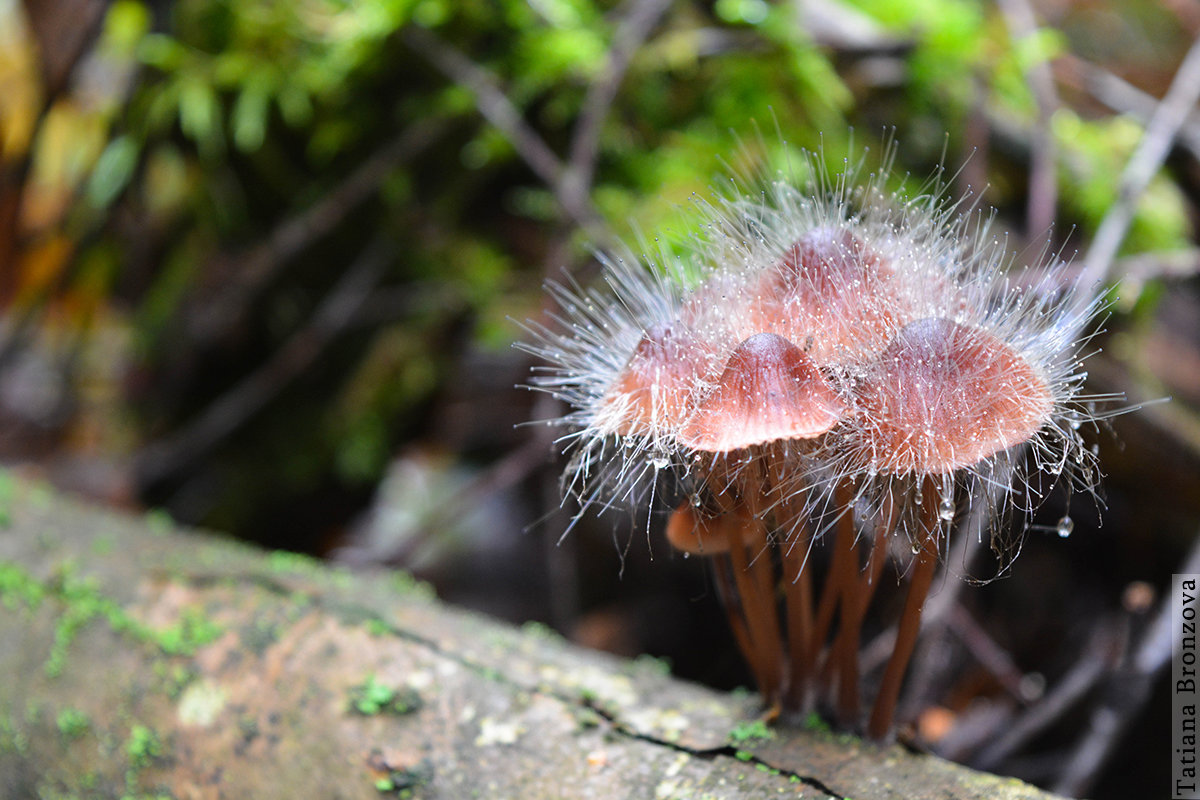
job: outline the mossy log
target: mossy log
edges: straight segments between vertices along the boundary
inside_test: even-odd
[[[515,628],[444,605],[404,574],[350,572],[294,555],[262,552],[215,536],[180,531],[158,516],[135,518],[73,503],[40,486],[0,475],[0,796],[7,798],[376,798],[777,798],[1049,798],[1021,782],[985,775],[895,746],[882,748],[820,730],[771,729],[756,721],[754,698],[724,694],[675,680],[654,660],[625,661],[574,647],[540,626]]]

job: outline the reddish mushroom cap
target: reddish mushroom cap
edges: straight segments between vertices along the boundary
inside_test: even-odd
[[[757,549],[766,545],[766,530],[761,526],[753,526],[747,530],[734,514],[723,514],[713,517],[707,517],[698,512],[689,502],[684,502],[672,514],[668,522],[666,533],[669,543],[677,550],[695,555],[713,556],[728,553],[735,538],[745,536],[750,538],[742,544]]]
[[[812,229],[801,236],[759,280],[750,325],[761,331],[772,331],[796,341],[812,340],[811,356],[820,364],[832,363],[864,351],[881,350],[898,326],[893,271],[886,259],[849,230],[826,226]]]
[[[793,285],[804,283],[814,294],[823,295],[841,293],[846,289],[847,284],[881,268],[884,262],[879,254],[866,247],[863,241],[848,229],[832,227],[818,227],[807,232],[799,238],[785,254],[777,266],[778,272]]]
[[[970,466],[996,453],[1030,439],[1048,419],[1054,407],[1053,394],[1045,379],[1020,353],[988,331],[940,318],[927,318],[906,325],[882,353],[859,389],[859,405],[871,460],[877,468],[903,473],[939,474]]]
[[[832,429],[846,408],[811,358],[796,345],[776,334],[762,333],[747,338],[733,351],[713,392],[702,401],[680,433],[679,440],[686,447],[709,452],[723,452],[779,440],[812,438]]]
[[[674,420],[681,420],[687,415],[689,400],[697,380],[711,359],[710,349],[685,329],[677,325],[655,325],[644,332],[625,367],[610,387],[595,418],[596,426],[605,431],[622,435],[647,433]]]

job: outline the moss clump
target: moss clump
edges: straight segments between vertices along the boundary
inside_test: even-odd
[[[631,662],[631,670],[635,673],[643,670],[651,674],[662,677],[668,677],[671,673],[671,663],[669,659],[662,657],[657,657],[642,653]]]
[[[144,769],[163,756],[163,745],[157,734],[147,726],[140,724],[134,724],[131,729],[129,737],[125,744],[125,751],[128,758],[130,767],[134,769]]]
[[[829,732],[831,729],[828,723],[823,719],[813,710],[803,719],[802,727],[806,730],[814,732]]]
[[[157,535],[165,535],[171,531],[175,525],[174,521],[165,509],[156,508],[147,511],[144,517],[148,530]]]
[[[51,677],[59,676],[65,667],[68,649],[78,632],[93,619],[103,618],[114,631],[128,635],[141,642],[155,646],[168,656],[190,656],[200,647],[212,642],[223,632],[223,628],[208,618],[201,608],[190,608],[183,611],[179,621],[161,630],[153,628],[130,616],[117,602],[101,593],[95,581],[75,576],[75,566],[69,563],[61,566],[55,579],[44,583],[16,564],[0,561],[0,604],[13,611],[22,605],[33,610],[48,600],[58,601],[65,607],[55,627],[54,640],[45,665],[46,674]]]
[[[431,601],[437,596],[431,584],[416,579],[410,573],[403,571],[398,571],[392,574],[390,583],[394,591],[401,595],[413,597],[420,600]]]
[[[545,641],[562,641],[561,635],[550,626],[535,620],[531,620],[524,623],[521,628],[523,636],[530,639],[535,639]]]
[[[754,720],[740,723],[730,731],[729,740],[734,744],[746,744],[775,738],[775,733],[766,724],[763,720]]]
[[[91,727],[91,721],[89,715],[82,711],[72,707],[67,707],[60,710],[56,718],[56,722],[59,732],[65,740],[75,740],[81,738],[87,734]]]
[[[374,675],[370,675],[362,683],[351,688],[349,694],[349,708],[362,716],[372,716],[385,713],[395,715],[404,715],[415,712],[422,707],[423,702],[418,694],[410,688],[396,689],[380,683]]]
[[[192,655],[197,649],[214,641],[224,632],[224,628],[213,621],[199,608],[188,608],[183,610],[180,621],[158,632],[140,625],[138,632],[157,645],[168,655]]]
[[[311,556],[284,550],[271,551],[268,557],[268,564],[271,570],[278,572],[283,572],[310,576],[322,573],[322,562]]]
[[[46,587],[19,566],[10,562],[0,562],[0,602],[7,610],[14,611],[23,606],[32,610],[39,606],[47,594]]]

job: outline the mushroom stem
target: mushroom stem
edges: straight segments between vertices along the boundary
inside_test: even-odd
[[[714,558],[716,581],[723,605],[736,643],[759,686],[765,685],[767,680],[760,653],[754,648],[749,631],[744,607],[740,600],[732,573],[731,561],[727,554]]]
[[[733,513],[739,514],[741,524],[734,527],[734,538],[729,553],[734,578],[747,620],[751,642],[761,666],[763,677],[759,687],[765,701],[769,705],[778,701],[782,680],[782,652],[777,611],[775,607],[771,580],[762,580],[762,568],[770,569],[770,561],[765,561],[752,572],[746,547],[756,539],[752,532],[763,523],[742,507]],[[764,560],[756,558],[756,563]]]
[[[858,724],[860,709],[858,658],[862,624],[879,579],[886,556],[888,539],[892,531],[893,520],[888,513],[877,527],[873,545],[866,564],[855,582],[848,582],[844,585],[843,607],[837,641],[834,647],[838,649],[837,660],[839,665],[837,706],[839,718],[844,725],[850,726]]]
[[[926,500],[921,509],[920,519],[922,539],[917,553],[904,609],[898,625],[896,642],[884,674],[868,726],[869,737],[879,740],[884,738],[890,730],[904,676],[918,636],[924,602],[928,594],[936,568],[940,547],[941,531],[937,505],[938,487],[934,477],[926,477],[924,493]]]
[[[855,583],[857,558],[854,552],[856,533],[852,510],[844,500],[850,495],[850,485],[840,484],[836,489],[841,515],[837,521],[837,533],[829,573],[823,586],[808,655],[810,660],[806,667],[807,674],[815,673],[817,659],[831,627],[834,613],[843,594],[843,585]],[[822,671],[821,683],[827,683],[829,674],[826,670],[837,653],[831,648]]]
[[[792,538],[781,545],[784,575],[789,662],[790,666],[787,689],[784,704],[787,711],[799,713],[803,711],[807,701],[812,658],[810,654],[813,624],[812,580],[810,571],[805,568],[810,544],[810,537],[806,525],[800,520],[796,525]]]

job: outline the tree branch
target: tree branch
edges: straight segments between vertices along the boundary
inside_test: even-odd
[[[325,348],[339,332],[352,324],[354,315],[382,276],[390,254],[383,241],[378,239],[367,247],[317,309],[307,325],[298,331],[262,365],[225,394],[208,405],[198,418],[167,438],[151,443],[136,457],[138,480],[142,486],[154,485],[175,475],[182,468],[216,447],[264,407],[282,389],[316,361]]]
[[[1060,105],[1050,66],[1046,61],[1040,60],[1030,66],[1026,74],[1037,108],[1037,117],[1032,136],[1030,180],[1027,214],[1026,237],[1031,240],[1050,230],[1055,219],[1057,203],[1057,147],[1051,127],[1051,118]],[[1013,40],[1028,38],[1036,34],[1038,27],[1034,12],[1027,0],[999,0],[998,5],[1006,22]]]
[[[1116,253],[1129,228],[1139,200],[1147,185],[1164,162],[1171,144],[1200,98],[1200,39],[1188,51],[1169,88],[1147,125],[1142,139],[1121,175],[1116,201],[1102,221],[1084,259],[1078,285],[1088,288],[1104,282],[1107,278]]]
[[[479,111],[488,121],[504,134],[528,166],[551,190],[567,215],[594,239],[611,241],[612,237],[588,196],[568,190],[564,181],[565,167],[559,158],[536,131],[526,122],[520,112],[506,96],[493,76],[458,50],[426,29],[410,26],[401,34],[404,43],[421,55],[450,80],[466,88],[475,95]]]
[[[235,269],[228,270],[228,278],[213,297],[201,302],[189,315],[189,329],[192,340],[202,346],[220,336],[245,315],[252,300],[285,267],[314,243],[330,233],[352,212],[364,203],[397,166],[415,157],[438,139],[446,127],[445,119],[433,118],[416,122],[367,158],[337,185],[314,204],[279,223],[264,240],[239,258]]]
[[[622,11],[622,18],[615,32],[605,68],[591,84],[575,127],[571,144],[564,193],[573,196],[570,202],[581,205],[586,203],[592,185],[599,146],[599,134],[630,63],[639,46],[644,42],[670,4],[670,0],[628,0]]]

